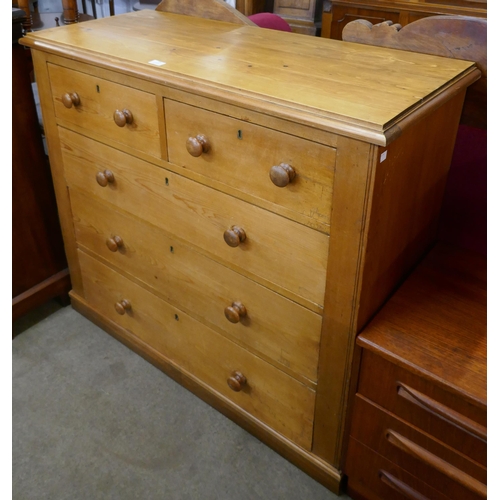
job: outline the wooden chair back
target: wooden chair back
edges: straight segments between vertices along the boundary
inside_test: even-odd
[[[476,62],[482,73],[482,78],[470,87],[467,92],[450,169],[440,218],[438,239],[450,244],[486,255],[487,251],[487,50],[487,19],[462,16],[433,16],[419,20],[402,27],[389,21],[375,25],[365,20],[355,20],[345,26],[342,35],[343,41],[360,43],[454,58]]]
[[[253,22],[237,10],[222,0],[162,0],[155,10],[160,11],[197,17],[228,22],[243,25],[247,25],[256,26]]]

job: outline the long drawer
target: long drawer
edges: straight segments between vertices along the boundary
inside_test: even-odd
[[[315,392],[309,388],[197,321],[83,252],[78,250],[86,301],[101,314],[132,333],[192,375],[210,386],[221,395],[306,449],[311,447]],[[230,383],[236,391],[230,388]]]
[[[486,437],[486,413],[466,402],[460,396],[444,390],[432,383],[395,365],[375,354],[365,348],[359,379],[358,392],[390,412],[428,433],[486,467],[487,444]],[[372,377],[375,372],[378,377]]]
[[[350,436],[344,472],[348,475],[348,493],[354,498],[358,498],[374,500],[451,500],[450,497],[439,492],[427,484],[425,477],[416,477],[372,450]],[[469,500],[466,498],[453,498],[452,500]]]
[[[168,171],[76,134],[60,127],[60,132],[66,179],[68,185],[92,194],[165,230],[208,254],[218,261],[319,312],[324,300],[329,236],[232,197]],[[112,182],[106,181],[107,171],[112,173]],[[97,183],[96,175],[100,176]]]
[[[330,224],[336,149],[327,146],[217,113],[175,101],[164,99],[169,161],[249,194],[256,199],[256,204],[261,199],[287,209],[287,213],[293,218],[296,213],[323,224]]]
[[[90,250],[115,266],[149,286],[169,301],[215,329],[288,371],[314,382],[317,378],[317,369],[319,342],[322,317],[317,314],[244,277],[198,252],[171,235],[108,205],[95,200],[90,204],[86,195],[76,190],[71,190],[70,195],[77,241],[79,246]]]
[[[435,489],[452,498],[482,499],[486,498],[486,469],[466,457],[458,451],[452,449],[435,439],[378,407],[362,396],[358,394],[355,399],[352,424],[351,437],[359,441],[394,463],[418,477],[422,478]]]
[[[122,144],[128,145],[140,151],[157,157],[161,156],[159,128],[159,114],[155,95],[80,72],[52,64],[48,64],[55,113],[56,117],[74,125],[79,128],[97,132],[102,136]]]

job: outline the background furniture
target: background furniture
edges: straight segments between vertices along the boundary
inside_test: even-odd
[[[347,394],[355,336],[434,239],[446,176],[466,88],[481,76],[474,63],[401,52],[362,45],[354,57],[349,44],[275,31],[156,11],[139,11],[94,22],[92,31],[79,24],[26,36],[22,42],[32,49],[51,155],[51,165],[73,284],[71,295],[74,307],[332,489],[339,489],[341,449]],[[399,85],[401,79],[416,83],[405,89]],[[421,70],[431,65],[437,68],[430,76]]]
[[[13,319],[55,297],[68,303],[67,294],[71,287],[59,224],[49,163],[44,151],[41,132],[32,91],[30,73],[32,67],[28,51],[17,43],[22,33],[20,23],[26,19],[22,9],[13,9],[12,80],[12,267],[12,311]]]
[[[291,27],[294,32],[315,36],[320,33],[322,10],[322,0],[274,0],[273,12],[283,18]]]
[[[486,18],[487,12],[487,2],[479,0],[446,0],[442,1],[384,0],[324,0],[323,7],[321,36],[338,40],[342,40],[342,31],[347,24],[357,19],[363,19],[375,24],[387,21],[398,23],[403,26],[423,18],[440,14],[474,16]]]
[[[486,129],[486,19],[451,16],[427,17],[403,28],[388,23],[372,26],[368,21],[355,21],[345,27],[343,35],[346,40],[443,55],[478,61],[483,77],[467,95],[449,177],[441,218],[438,244],[358,337],[357,343],[361,369],[353,400],[352,421],[344,471],[348,476],[348,491],[354,499],[376,500],[380,498],[486,499],[486,364]]]

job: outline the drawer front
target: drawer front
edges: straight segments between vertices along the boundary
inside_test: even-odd
[[[358,389],[359,393],[404,420],[428,433],[486,467],[487,444],[486,439],[486,413],[476,407],[466,403],[459,395],[452,394],[417,376],[395,365],[365,349],[363,353]]]
[[[315,392],[187,315],[79,250],[85,298],[98,312],[132,333],[173,362],[229,400],[305,449],[311,449],[312,425]],[[246,377],[246,384],[242,384],[239,393],[230,389],[228,381],[236,370]]]
[[[453,498],[466,498],[475,499],[486,498],[486,469],[435,439],[383,410],[358,394],[355,399],[351,432],[351,436],[415,476],[424,479],[430,486]]]
[[[197,252],[190,246],[151,225],[95,200],[89,203],[88,196],[75,190],[70,192],[72,210],[78,245],[90,250],[115,266],[145,283],[170,302],[242,345],[267,358],[276,365],[306,378],[311,381],[316,381],[321,320],[321,316],[271,291]]]
[[[311,224],[319,223],[329,225],[331,209],[336,151],[330,147],[189,105],[165,99],[165,110],[169,161],[249,194],[254,198],[257,205],[261,199],[285,209],[284,214],[293,218],[296,213],[306,217]],[[205,137],[205,142],[198,140],[198,136]]]
[[[347,491],[352,498],[361,498],[369,500],[450,500],[450,497],[439,492],[426,483],[426,478],[417,478],[351,437],[349,441],[344,472],[348,476]],[[452,500],[468,500],[468,497],[456,497]]]
[[[173,234],[245,275],[256,278],[267,286],[293,298],[303,298],[304,305],[322,306],[324,297],[328,248],[328,236],[163,169],[66,130],[60,129],[66,179],[69,185],[88,192]],[[243,228],[247,238],[237,247],[231,247],[224,241],[224,232],[235,231],[235,227]],[[113,172],[114,181],[103,187],[96,182],[96,174],[108,169]]]
[[[161,157],[158,110],[155,95],[76,71],[49,63],[49,72],[55,112],[56,117],[76,126],[99,134],[104,137],[151,155],[157,157]],[[67,99],[75,93],[78,97],[76,105]],[[131,114],[127,121],[123,110],[128,110]],[[122,113],[117,118],[119,125],[115,122],[115,111]]]

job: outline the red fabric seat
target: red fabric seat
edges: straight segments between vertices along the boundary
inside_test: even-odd
[[[264,28],[291,32],[292,30],[290,26],[286,21],[276,14],[264,12],[265,13],[259,13],[252,15],[248,16],[248,18],[260,27]]]

